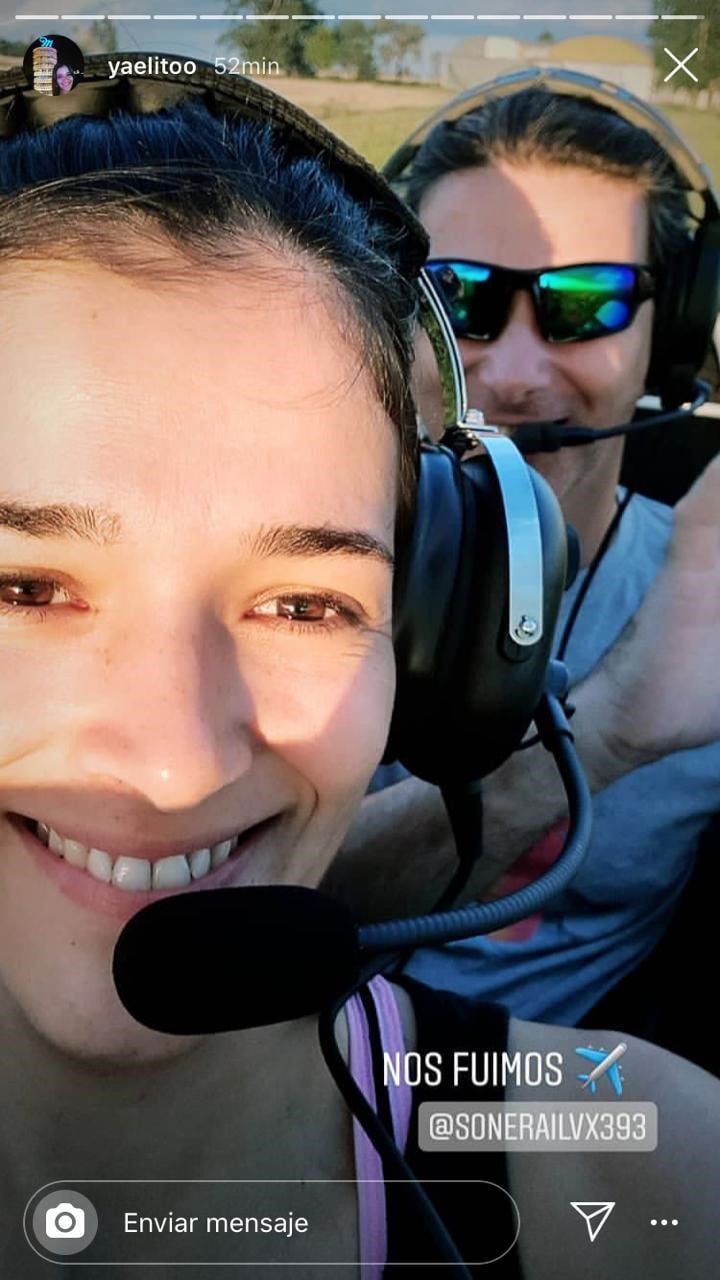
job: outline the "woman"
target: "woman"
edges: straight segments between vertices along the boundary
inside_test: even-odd
[[[73,89],[75,80],[74,74],[71,68],[65,64],[61,64],[54,67],[52,76],[53,96],[63,95],[68,93]]]
[[[389,1241],[384,1249],[382,1206],[356,1197],[355,1178],[371,1159],[321,1061],[314,1018],[205,1039],[163,1037],[136,1024],[119,1004],[111,979],[112,950],[124,921],[162,893],[259,884],[317,884],[337,850],[383,750],[393,701],[391,586],[395,533],[409,516],[415,432],[410,382],[415,296],[398,265],[401,247],[369,205],[350,195],[322,159],[298,158],[286,131],[214,118],[203,106],[184,104],[164,113],[66,119],[49,134],[23,134],[0,145],[6,418],[12,429],[2,435],[3,519],[0,583],[3,708],[0,880],[0,1022],[3,1028],[2,1195],[8,1217],[5,1274],[41,1275],[18,1228],[23,1206],[36,1188],[58,1178],[186,1180],[162,1189],[116,1187],[98,1260],[209,1262],[207,1238],[143,1236],[134,1255],[121,1217],[167,1192],[162,1211],[214,1213],[223,1189],[188,1180],[244,1179],[242,1213],[286,1217],[293,1190],[277,1179],[301,1183],[300,1207],[313,1230],[273,1247],[241,1236],[231,1258],[301,1262],[291,1274],[316,1275],[316,1263],[369,1261],[430,1260],[420,1223],[390,1189]],[[567,1178],[575,1198],[604,1198],[610,1157],[532,1155],[484,1161],[485,1178],[509,1182],[531,1229],[493,1274],[543,1280],[558,1269],[539,1241],[568,1226]],[[578,1100],[573,1033],[513,1023],[508,1034],[502,1014],[443,1003],[413,985],[396,995],[406,1050],[473,1048],[564,1053],[570,1068],[552,1096]],[[707,1181],[688,1191],[682,1177],[684,1143],[697,1140],[710,1163],[715,1121],[704,1117],[716,1097],[713,1083],[677,1060],[632,1043],[627,1097],[680,1098],[662,1121],[663,1151],[679,1165],[671,1187],[676,1218],[711,1194]],[[468,1261],[488,1261],[487,1205],[503,1203],[511,1234],[498,1231],[494,1255],[511,1248],[515,1225],[504,1190],[435,1190],[456,1230]],[[697,1221],[694,1239],[643,1234],[641,1252],[649,1274],[682,1276],[710,1237],[709,1212]],[[645,1205],[638,1187],[663,1187],[663,1171],[652,1153],[618,1161],[612,1191],[629,1206]],[[419,1155],[413,1129],[407,1143],[423,1177],[479,1178],[480,1161]],[[587,1239],[571,1223],[567,1275],[587,1266]],[[458,1097],[494,1097],[467,1080]]]

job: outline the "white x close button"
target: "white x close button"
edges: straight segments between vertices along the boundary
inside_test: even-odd
[[[677,58],[671,50],[664,48],[664,53],[668,55],[676,64],[672,70],[664,78],[664,83],[666,83],[676,75],[681,70],[685,72],[695,83],[698,83],[698,77],[688,68],[687,63],[699,52],[699,47],[695,47],[684,59]]]

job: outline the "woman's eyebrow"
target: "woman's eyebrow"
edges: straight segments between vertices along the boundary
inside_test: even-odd
[[[0,500],[0,526],[33,538],[69,537],[82,539],[98,545],[110,545],[120,540],[121,522],[119,515],[106,509],[79,504],[49,504],[33,505],[11,500]],[[391,550],[385,543],[363,530],[323,526],[291,525],[264,526],[246,540],[251,554],[263,557],[292,556],[354,555],[374,558],[393,568],[394,560]]]
[[[78,538],[100,545],[109,545],[120,540],[121,522],[118,515],[105,509],[81,504],[28,504],[12,500],[0,500],[0,526],[33,538],[46,538],[69,537]]]
[[[326,526],[309,526],[293,524],[262,527],[249,540],[249,548],[252,554],[264,557],[279,556],[304,556],[353,555],[373,558],[393,568],[394,558],[390,548],[382,541],[363,530]]]

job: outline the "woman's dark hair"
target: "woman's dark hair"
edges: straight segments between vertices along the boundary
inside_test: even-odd
[[[407,180],[406,199],[416,213],[426,192],[442,177],[452,172],[504,161],[522,165],[540,164],[575,167],[635,182],[646,196],[649,211],[651,265],[661,265],[687,241],[689,225],[688,201],[681,176],[667,153],[647,131],[634,125],[614,111],[590,99],[534,87],[488,101],[455,120],[438,123],[415,155]]]
[[[369,370],[384,410],[399,431],[401,460],[398,505],[398,537],[405,537],[414,498],[417,438],[415,410],[410,387],[417,307],[416,290],[398,269],[394,247],[398,237],[372,208],[349,195],[322,156],[307,158],[271,125],[218,118],[202,105],[186,104],[154,113],[96,118],[76,115],[40,131],[26,132],[0,143],[0,260],[61,257],[98,261],[105,267],[158,284],[186,275],[188,270],[226,271],[240,265],[267,283],[269,290],[280,289],[292,273],[313,268],[324,274],[333,293],[340,326],[359,356],[350,376]]]

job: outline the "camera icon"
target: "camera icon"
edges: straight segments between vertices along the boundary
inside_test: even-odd
[[[56,1257],[70,1256],[85,1251],[94,1242],[99,1226],[98,1213],[92,1201],[80,1191],[72,1187],[59,1187],[43,1193],[43,1189],[36,1193],[26,1208],[25,1215],[26,1234],[31,1241],[27,1228],[31,1230],[37,1244],[44,1251]]]
[[[68,1202],[59,1204],[46,1210],[45,1217],[45,1231],[48,1238],[53,1239],[80,1239],[85,1235],[86,1227],[86,1218],[84,1209]]]

